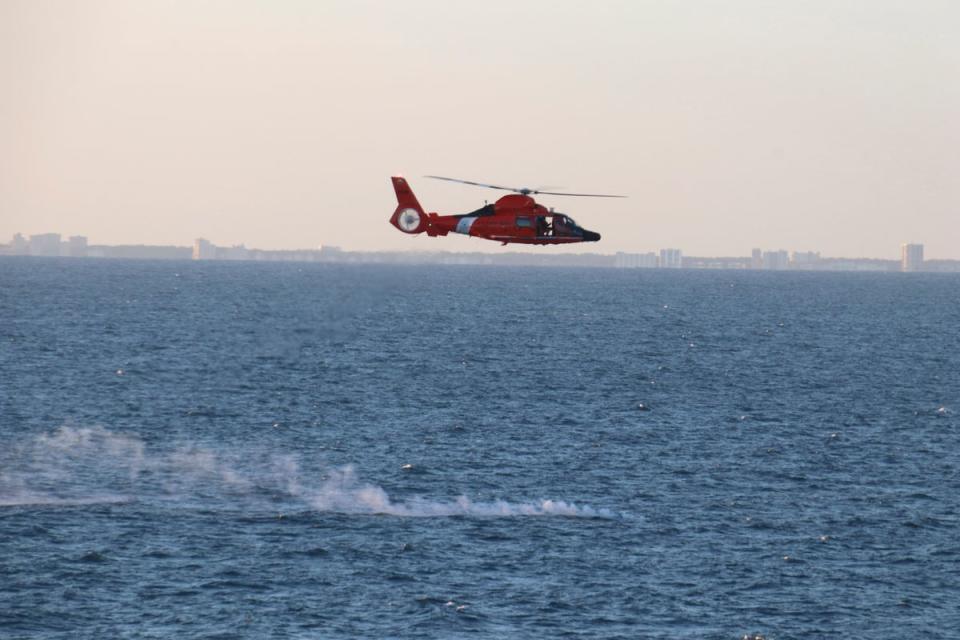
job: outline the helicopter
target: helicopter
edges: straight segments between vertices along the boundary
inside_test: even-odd
[[[397,176],[391,177],[398,204],[389,222],[405,234],[427,233],[430,237],[445,236],[451,232],[500,242],[504,245],[511,243],[542,245],[600,241],[600,234],[580,227],[572,218],[536,203],[532,196],[537,194],[584,197],[623,198],[627,196],[602,194],[568,193],[509,187],[431,175],[424,177],[475,186],[513,192],[500,198],[493,204],[489,204],[469,213],[449,215],[425,213],[405,178]]]

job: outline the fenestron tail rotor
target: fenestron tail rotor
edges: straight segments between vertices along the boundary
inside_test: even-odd
[[[441,180],[494,189],[509,191],[526,195],[534,195],[538,194],[566,196],[585,197],[622,198],[629,197],[622,195],[600,194],[577,193],[548,191],[536,189],[526,188],[516,188],[512,187],[488,184],[465,180],[439,176],[427,175],[428,178]]]

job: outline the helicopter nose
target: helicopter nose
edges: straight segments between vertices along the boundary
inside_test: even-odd
[[[601,235],[598,233],[586,230],[584,230],[583,235],[583,241],[588,242],[595,242],[601,240]]]

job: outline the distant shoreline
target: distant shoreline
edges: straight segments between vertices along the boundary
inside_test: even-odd
[[[798,263],[789,262],[766,268],[752,266],[750,256],[715,257],[681,256],[679,265],[667,267],[658,265],[655,254],[600,253],[556,254],[521,252],[494,254],[474,252],[430,252],[346,251],[330,248],[315,250],[261,250],[232,247],[219,254],[198,258],[190,247],[146,245],[88,245],[84,255],[36,255],[11,253],[8,246],[0,246],[0,257],[25,257],[120,260],[126,259],[209,262],[255,262],[264,263],[287,262],[335,264],[439,265],[566,267],[634,269],[674,269],[758,271],[830,271],[896,273],[902,272],[901,262],[897,260],[866,258],[817,258]],[[917,271],[927,273],[960,273],[960,260],[926,260]]]

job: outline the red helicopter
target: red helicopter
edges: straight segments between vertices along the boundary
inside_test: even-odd
[[[597,194],[565,193],[499,186],[438,176],[424,176],[434,179],[514,192],[469,213],[453,215],[441,215],[424,211],[404,177],[395,176],[391,178],[397,197],[398,205],[389,222],[403,232],[410,234],[426,233],[430,237],[445,236],[451,232],[507,243],[517,243],[543,245],[599,241],[601,234],[581,228],[568,216],[538,204],[531,196],[537,194],[588,197],[622,198],[627,196]]]

